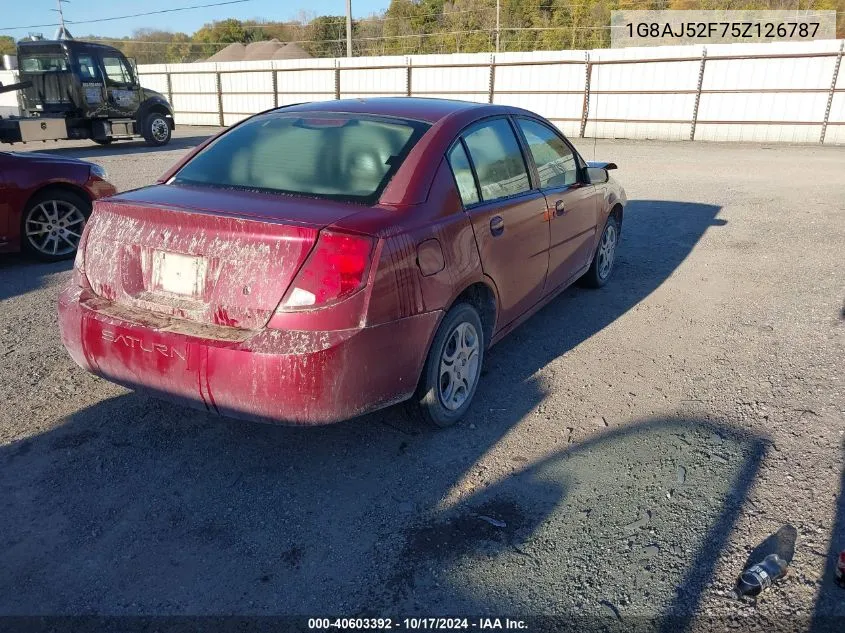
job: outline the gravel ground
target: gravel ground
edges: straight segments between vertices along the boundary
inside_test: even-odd
[[[845,594],[833,581],[834,555],[845,548],[843,437],[845,430],[845,148],[581,140],[583,155],[616,161],[629,198],[615,279],[599,292],[572,288],[490,352],[474,407],[463,424],[440,433],[418,429],[396,408],[338,425],[312,429],[281,428],[221,419],[151,399],[90,376],[72,364],[59,343],[55,313],[57,293],[69,277],[69,265],[38,265],[16,256],[0,258],[0,570],[0,614],[378,614],[382,616],[583,614],[591,622],[638,624],[658,617],[664,630],[756,623],[770,630],[844,625]],[[106,167],[120,190],[145,185],[212,130],[184,127],[166,150],[152,150],[133,142],[103,148],[69,142],[37,148],[92,160]],[[728,592],[751,551],[786,522],[799,531],[789,575],[755,603],[732,600]]]

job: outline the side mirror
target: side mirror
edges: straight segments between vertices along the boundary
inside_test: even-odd
[[[608,172],[609,166],[600,168],[596,167],[588,167],[587,172],[590,184],[600,184],[607,183],[609,179],[609,174]],[[613,169],[617,166],[613,165]]]

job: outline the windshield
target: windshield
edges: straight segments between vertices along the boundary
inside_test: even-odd
[[[62,72],[68,70],[68,62],[65,55],[58,53],[46,53],[37,55],[29,54],[22,56],[19,61],[20,70],[27,73],[50,72]]]
[[[353,114],[319,113],[272,113],[240,124],[222,136],[190,161],[174,178],[173,183],[263,190],[307,196],[332,198],[369,203],[375,201],[411,148],[428,128],[426,124],[398,119]]]

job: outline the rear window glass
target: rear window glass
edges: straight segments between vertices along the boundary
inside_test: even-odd
[[[291,113],[262,116],[238,125],[192,159],[174,178],[175,183],[271,191],[299,195],[365,202],[374,202],[412,147],[428,128],[425,124],[398,119],[342,114]]]
[[[68,63],[66,57],[61,54],[40,54],[38,55],[30,55],[22,56],[19,61],[20,70],[24,72],[47,72],[68,71]]]

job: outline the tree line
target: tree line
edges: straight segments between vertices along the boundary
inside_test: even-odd
[[[604,48],[610,46],[610,16],[612,10],[687,9],[789,9],[838,10],[837,37],[845,37],[845,0],[500,0],[499,51],[518,51]],[[353,54],[359,56],[441,53],[466,53],[492,51],[496,48],[496,0],[391,0],[386,11],[352,21]],[[273,39],[297,43],[313,57],[333,57],[346,55],[346,16],[319,16],[302,13],[297,19],[286,22],[226,19],[207,24],[191,35],[159,28],[140,29],[125,38],[109,39],[92,34],[78,39],[99,40],[117,47],[141,64],[190,62],[205,59],[232,43],[249,43]],[[0,54],[14,51],[14,39],[0,35]]]

